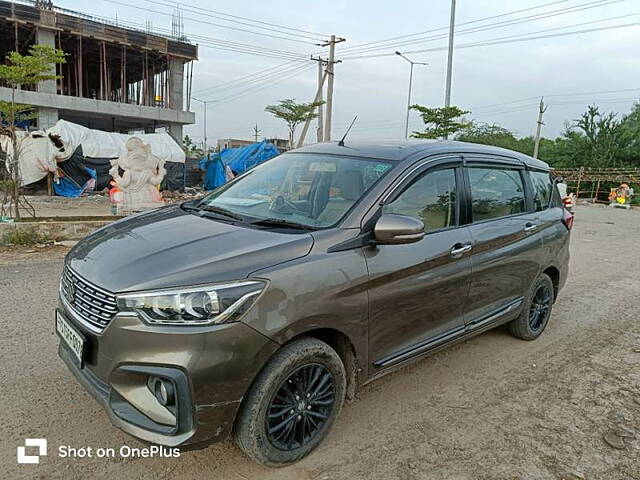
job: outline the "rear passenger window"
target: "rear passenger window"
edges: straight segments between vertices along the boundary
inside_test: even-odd
[[[473,168],[468,168],[471,194],[473,222],[497,218],[525,212],[525,194],[521,175],[519,170],[492,168]]]
[[[549,208],[552,199],[553,185],[550,175],[546,172],[539,172],[531,171],[529,174],[533,188],[535,211],[541,211]]]
[[[457,207],[455,169],[443,169],[435,171],[428,172],[415,181],[392,202],[383,206],[383,212],[411,216],[420,220],[424,223],[426,232],[450,227],[456,225],[456,213]]]

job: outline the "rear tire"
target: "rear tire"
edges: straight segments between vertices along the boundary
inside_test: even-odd
[[[507,324],[509,330],[512,335],[523,340],[531,341],[539,337],[545,329],[548,323],[551,313],[554,301],[554,287],[551,278],[542,272],[534,282],[525,302],[523,309],[519,317]]]
[[[283,466],[300,460],[316,448],[326,436],[342,407],[346,388],[346,375],[343,363],[337,353],[327,344],[317,339],[308,337],[296,340],[286,345],[273,356],[255,380],[244,400],[237,418],[235,431],[236,443],[245,454],[256,462],[273,467]]]

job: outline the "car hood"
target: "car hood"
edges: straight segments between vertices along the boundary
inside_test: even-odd
[[[176,205],[128,217],[98,230],[78,243],[67,255],[67,263],[76,273],[98,286],[113,292],[144,290],[221,282],[246,278],[254,271],[307,255],[313,244],[313,235],[301,233],[282,233],[234,225],[198,216],[184,211]]]

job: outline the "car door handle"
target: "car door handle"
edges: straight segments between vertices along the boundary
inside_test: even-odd
[[[526,223],[524,228],[524,232],[530,232],[534,230],[538,227],[537,224],[536,224],[529,222],[527,223]]]
[[[472,250],[472,245],[470,244],[462,245],[464,244],[455,244],[450,251],[450,256],[454,258],[460,258],[463,254]]]

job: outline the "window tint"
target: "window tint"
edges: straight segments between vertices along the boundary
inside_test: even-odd
[[[472,201],[472,209],[473,221],[481,221],[525,212],[525,199],[524,188],[521,176],[518,170],[491,168],[468,168]]]
[[[552,199],[553,185],[549,173],[533,171],[529,173],[533,188],[535,211],[541,211],[549,208]]]
[[[425,231],[432,231],[456,225],[456,213],[457,207],[455,169],[443,169],[426,173],[415,181],[392,202],[383,207],[383,212],[406,215],[422,220],[425,225]]]

